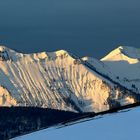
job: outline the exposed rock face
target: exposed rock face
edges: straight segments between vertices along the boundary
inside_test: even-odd
[[[0,87],[0,106],[16,106],[17,104],[16,100],[14,99],[6,89],[7,88],[5,88],[1,86]]]
[[[10,60],[10,58],[6,48],[4,47],[0,47],[0,61],[6,61]]]

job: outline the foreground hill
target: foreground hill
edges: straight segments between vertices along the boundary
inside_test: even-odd
[[[114,140],[128,140],[139,139],[140,135],[139,119],[140,117],[140,107],[138,107],[127,112],[110,115],[104,116],[103,118],[99,119],[95,119],[87,122],[81,123],[67,127],[64,127],[60,129],[57,129],[53,128],[45,130],[39,131],[35,133],[20,137],[12,140],[37,140],[41,138],[41,140],[47,140],[45,139],[52,140],[77,140],[80,138],[80,140],[90,139],[99,140],[109,140],[107,139]]]
[[[48,109],[33,107],[0,107],[0,140],[8,140],[10,139],[18,136],[27,134],[32,132],[37,131],[41,129],[45,129],[49,127],[57,125],[65,121],[69,121],[70,120],[81,116],[83,114],[71,112],[65,111],[56,110],[52,109]]]

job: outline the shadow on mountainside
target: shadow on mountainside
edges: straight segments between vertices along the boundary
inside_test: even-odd
[[[0,107],[0,140],[7,140],[18,136],[23,135],[36,131],[43,129],[45,129],[52,126],[57,125],[62,122],[70,120],[81,116],[83,114],[71,112],[65,111],[56,110],[52,109],[46,109],[34,107]]]
[[[91,112],[93,113],[77,113],[64,111],[49,109],[38,108],[32,107],[10,107],[12,108],[5,107],[1,107],[0,110],[0,140],[6,140],[37,131],[44,129],[46,129],[50,127],[54,127],[58,129],[62,127],[64,127],[87,121],[101,117],[102,117],[107,114],[110,114],[120,112],[128,111],[128,109],[140,106],[140,102],[138,102],[133,104],[132,104],[115,108],[105,111],[97,113]]]
[[[140,61],[131,63],[127,62],[129,61],[122,60],[120,61],[103,61],[104,64],[107,65],[108,69],[109,67],[109,71],[110,71],[114,74],[120,79],[122,79],[127,82],[129,78],[129,81],[133,81],[140,82],[140,76],[139,78],[140,74]]]

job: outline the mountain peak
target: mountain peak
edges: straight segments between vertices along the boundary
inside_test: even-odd
[[[128,57],[136,59],[140,59],[140,49],[132,47],[126,46],[123,46],[119,47],[119,48],[121,52],[122,53]]]
[[[0,61],[5,61],[10,60],[9,51],[9,49],[8,48],[4,46],[0,46]]]
[[[122,59],[125,57],[132,59],[140,59],[140,49],[128,46],[119,46],[119,47],[110,52],[108,55],[101,59],[103,61],[107,60],[111,61],[112,60],[116,60],[121,58]]]
[[[28,58],[32,56],[34,56],[35,59],[39,60],[48,58],[52,59],[56,59],[58,57],[66,57],[71,55],[65,50],[60,50],[52,52],[46,52],[46,51],[35,53],[34,52],[30,54],[21,53],[19,52],[4,46],[0,46],[0,59],[1,61],[5,61],[6,59],[6,61],[10,59],[17,61],[18,60],[24,56],[28,56]]]
[[[69,53],[67,51],[63,50],[56,50],[58,51],[50,52],[47,53],[49,57],[55,58],[58,57],[65,56],[69,56]]]
[[[56,55],[60,55],[67,54],[69,53],[65,50],[57,50],[59,51],[55,51]]]
[[[4,46],[0,46],[0,51],[2,51],[8,48]]]

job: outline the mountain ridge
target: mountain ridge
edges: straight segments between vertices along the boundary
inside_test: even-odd
[[[27,54],[19,53],[6,47],[0,46],[0,78],[2,79],[0,82],[1,88],[5,92],[0,92],[0,106],[35,106],[39,107],[57,109],[78,112],[98,112],[108,110],[111,108],[118,106],[130,104],[136,102],[140,99],[139,94],[139,88],[136,92],[137,84],[132,86],[133,81],[130,83],[132,88],[126,84],[122,83],[117,77],[116,73],[109,72],[110,66],[105,63],[106,60],[104,59],[100,61],[92,58],[92,62],[87,58],[83,58],[83,59],[64,50],[60,50],[55,52],[46,52]],[[92,69],[94,65],[94,70]]]

